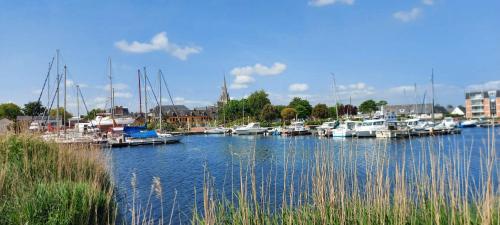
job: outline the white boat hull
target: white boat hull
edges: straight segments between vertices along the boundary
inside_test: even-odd
[[[251,135],[262,134],[266,132],[268,130],[266,129],[254,129],[250,130],[236,129],[235,132],[235,134],[240,135]]]
[[[355,132],[357,137],[376,137],[376,131],[374,130],[363,130],[361,131],[357,131]]]
[[[351,137],[356,136],[356,132],[352,130],[335,130],[335,129],[331,131],[331,136],[334,137]]]

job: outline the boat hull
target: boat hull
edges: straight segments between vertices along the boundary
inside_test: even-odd
[[[331,132],[331,136],[334,137],[352,137],[356,136],[356,132],[351,130],[334,130]]]
[[[364,130],[360,131],[356,131],[356,136],[361,138],[366,137],[376,137],[376,131],[372,130]]]

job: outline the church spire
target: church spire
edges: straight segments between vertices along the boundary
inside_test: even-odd
[[[227,88],[226,77],[224,73],[224,78],[223,80],[224,82],[222,87],[221,94],[219,98],[218,105],[221,106],[227,104],[230,100],[229,94]]]

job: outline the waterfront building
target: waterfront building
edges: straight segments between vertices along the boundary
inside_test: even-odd
[[[432,119],[432,104],[407,104],[391,105],[387,105],[382,108],[383,115],[387,115],[394,114],[399,117],[417,116],[423,119]],[[434,115],[435,119],[439,119],[443,118],[445,114],[449,114],[445,107],[438,105],[434,105]]]
[[[456,116],[461,116],[461,117],[465,116],[465,108],[462,106],[458,106],[454,108],[450,113],[451,115]]]
[[[474,91],[465,93],[465,98],[466,118],[469,119],[475,118],[494,117],[500,117],[500,90],[493,90],[489,91]]]
[[[215,113],[213,108],[209,107],[204,107],[196,108],[192,110],[184,105],[162,105],[162,117],[166,119],[170,123],[175,124],[179,124],[184,125],[189,127],[198,126],[205,126],[211,120]],[[155,116],[155,117],[159,117],[159,107],[157,106],[151,109],[151,114]]]
[[[127,116],[131,113],[129,113],[129,109],[125,107],[121,106],[115,106],[113,110],[113,114],[116,116]],[[111,113],[109,110],[108,108],[108,112]]]

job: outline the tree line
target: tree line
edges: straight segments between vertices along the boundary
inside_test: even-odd
[[[41,116],[44,114],[46,114],[47,108],[37,101],[33,101],[26,104],[25,103],[23,108],[13,103],[8,103],[0,104],[0,118],[6,118],[10,120],[16,120],[18,116]],[[57,115],[57,111],[59,111],[59,116],[60,114],[61,118],[64,113],[66,120],[74,116],[62,107],[58,109],[51,109],[49,113],[50,117],[54,117]]]
[[[347,105],[339,104],[336,106],[327,106],[326,104],[320,103],[312,106],[308,100],[299,97],[295,97],[290,101],[288,105],[273,105],[269,99],[268,95],[264,90],[260,90],[254,92],[246,98],[231,100],[226,104],[222,108],[219,112],[219,121],[224,121],[229,123],[249,117],[257,121],[270,123],[280,120],[286,122],[288,122],[294,119],[300,119],[323,120],[328,118],[337,119],[337,116],[341,117],[345,115],[356,115],[358,112],[358,107],[349,104]],[[371,105],[365,106],[366,105],[362,105],[364,110],[372,110]]]
[[[220,122],[231,122],[245,119],[249,117],[256,121],[272,123],[280,120],[286,122],[295,119],[323,120],[329,118],[334,119],[348,115],[357,115],[358,111],[366,114],[374,112],[382,106],[388,104],[385,100],[380,101],[368,100],[361,103],[359,107],[348,104],[338,104],[335,106],[331,106],[321,103],[312,106],[308,100],[299,97],[295,97],[286,105],[273,105],[270,100],[268,94],[263,90],[259,90],[254,92],[246,98],[231,100],[221,108],[218,114]],[[35,116],[43,115],[48,110],[40,102],[35,101],[27,103],[22,108],[13,103],[8,103],[0,104],[0,118],[6,118],[14,121],[20,115]],[[96,108],[91,110],[82,118],[89,120],[94,119],[98,113],[102,113],[106,110]],[[74,116],[60,106],[59,111],[59,115],[65,115],[66,120]],[[57,109],[50,109],[49,116],[54,117],[57,113]]]

